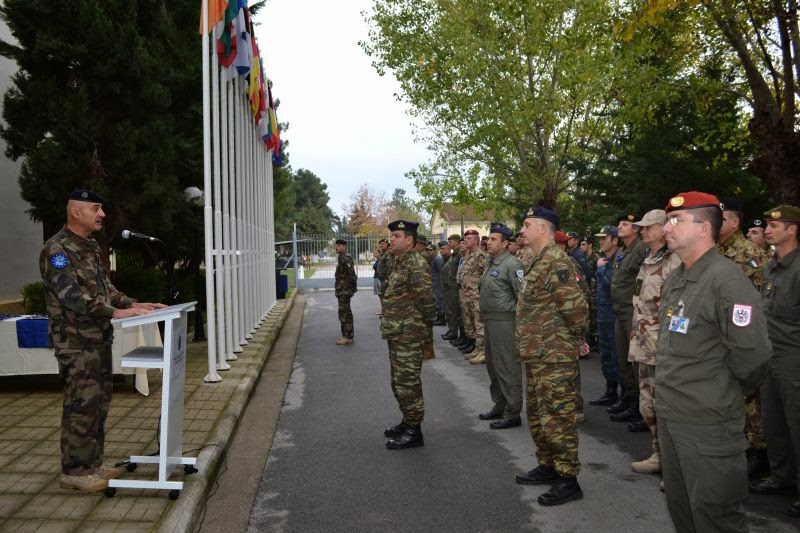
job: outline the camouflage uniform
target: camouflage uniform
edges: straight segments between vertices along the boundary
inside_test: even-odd
[[[403,423],[414,426],[422,423],[424,416],[424,406],[421,379],[422,349],[432,326],[432,318],[435,314],[435,306],[431,286],[429,269],[426,259],[414,250],[409,250],[405,255],[395,259],[383,301],[383,317],[381,323],[382,337],[388,341],[391,379],[391,388],[403,414]]]
[[[335,273],[335,292],[338,302],[338,316],[341,326],[342,337],[346,339],[352,339],[354,336],[353,316],[350,304],[350,300],[357,291],[357,277],[352,258],[345,253],[339,253],[338,258],[337,267]]]
[[[381,285],[381,290],[379,296],[382,299],[386,291],[388,279],[394,264],[394,255],[388,250],[383,253],[379,259],[379,262],[377,270],[378,277]]]
[[[761,247],[745,239],[741,232],[737,231],[723,242],[717,244],[720,254],[738,264],[746,275],[753,283],[758,291],[761,287],[762,272],[768,261],[768,257]],[[763,429],[760,388],[757,388],[753,391],[749,391],[745,398],[745,408],[746,412],[745,425],[745,433],[752,449],[766,449],[766,444]]]
[[[523,269],[527,270],[531,265],[535,256],[535,254],[532,249],[528,247],[523,245],[517,252],[516,256],[523,266]]]
[[[680,258],[665,246],[654,254],[648,250],[637,277],[633,297],[633,317],[628,360],[638,367],[639,387],[639,410],[653,437],[652,444],[653,452],[661,456],[657,438],[657,422],[655,410],[655,386],[656,356],[659,328],[658,316],[663,286],[668,275],[681,264]]]
[[[448,334],[452,336],[458,336],[462,325],[458,283],[456,278],[461,255],[459,251],[455,250],[442,266],[442,293],[446,319],[448,327]]]
[[[45,299],[49,318],[50,338],[59,366],[59,375],[64,385],[61,430],[61,466],[63,474],[80,476],[90,474],[102,463],[104,451],[104,426],[112,396],[112,356],[113,328],[111,321],[115,308],[128,308],[135,302],[116,289],[109,279],[101,261],[99,245],[93,237],[82,238],[65,227],[46,242],[40,255],[40,270],[45,288]]]
[[[576,477],[580,469],[578,457],[578,435],[576,427],[576,382],[578,351],[587,322],[588,308],[581,289],[571,271],[573,269],[571,259],[555,243],[549,243],[535,258],[520,287],[516,311],[516,334],[518,357],[525,362],[527,407],[527,414],[539,464],[554,469],[559,476]]]
[[[475,340],[475,351],[472,355],[477,356],[483,352],[484,342],[484,325],[479,306],[479,286],[480,278],[485,270],[486,256],[479,248],[474,251],[468,252],[462,257],[458,270],[457,277],[460,289],[459,294],[462,320],[467,337]]]
[[[597,263],[599,256],[595,251],[591,255],[586,257],[590,273],[588,280],[590,293],[589,306],[589,327],[587,335],[590,346],[596,347],[598,335],[597,316],[597,281],[596,277],[597,273]]]

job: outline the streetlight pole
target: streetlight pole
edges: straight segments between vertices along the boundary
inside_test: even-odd
[[[195,216],[192,225],[194,234],[193,255],[192,259],[195,279],[195,298],[198,302],[195,311],[195,319],[193,341],[206,341],[207,339],[205,334],[203,317],[204,299],[202,303],[200,297],[202,286],[200,276],[200,234]],[[204,194],[202,190],[196,187],[189,187],[184,190],[185,199],[192,205],[192,210],[197,214],[197,208],[203,205],[204,198]]]

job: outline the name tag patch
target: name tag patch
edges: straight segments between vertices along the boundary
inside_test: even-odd
[[[744,327],[748,326],[751,322],[752,314],[752,306],[748,305],[740,304],[734,304],[733,308],[732,319],[733,324],[739,327]]]
[[[689,323],[689,319],[684,317],[678,316],[673,316],[670,320],[669,331],[683,334],[687,333]]]

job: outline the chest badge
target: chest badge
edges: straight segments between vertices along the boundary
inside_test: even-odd
[[[490,276],[497,278],[499,275],[499,271],[495,269],[491,269],[493,270],[490,270]]]
[[[59,252],[50,256],[49,260],[52,265],[55,269],[60,270],[66,268],[69,264],[69,259],[67,255],[63,252]]]
[[[734,304],[733,308],[732,319],[733,324],[739,327],[744,327],[748,326],[751,322],[752,314],[752,306],[748,305],[738,304]]]

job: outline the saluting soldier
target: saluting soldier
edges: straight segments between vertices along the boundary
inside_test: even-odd
[[[752,390],[763,381],[772,351],[760,296],[739,267],[719,254],[716,245],[722,223],[722,211],[719,200],[711,194],[693,191],[677,194],[666,205],[667,221],[664,229],[667,246],[681,258],[681,264],[667,279],[659,312],[658,371],[656,375],[658,430],[663,478],[668,510],[676,530],[681,532],[748,531],[743,504],[747,491],[747,476],[745,454],[748,444],[743,432],[745,412],[742,390]]]
[[[421,426],[424,416],[424,405],[421,378],[421,370],[424,345],[431,330],[435,311],[428,262],[414,248],[418,223],[400,220],[388,224],[391,235],[391,251],[395,258],[383,302],[383,315],[381,323],[382,336],[388,343],[392,390],[403,415],[402,422],[385,430],[384,435],[390,438],[385,445],[390,449],[402,449],[424,445]]]
[[[773,347],[773,355],[769,363],[769,372],[761,390],[766,440],[768,445],[771,477],[760,483],[750,484],[750,491],[759,494],[797,494],[800,480],[800,377],[800,241],[800,207],[781,205],[764,213],[768,223],[765,233],[767,242],[775,247],[775,254],[763,273],[761,293],[768,319],[769,336]],[[787,510],[789,516],[800,517],[800,499]]]
[[[739,265],[745,274],[753,283],[757,290],[760,291],[762,272],[767,263],[767,256],[762,248],[751,242],[746,240],[740,229],[744,219],[741,203],[734,198],[726,198],[722,200],[723,210],[723,222],[720,232],[718,248],[721,254]],[[748,463],[748,476],[752,478],[762,477],[769,472],[769,467],[761,413],[761,396],[757,387],[745,397],[746,419],[744,430],[751,447],[746,452]]]
[[[357,275],[354,268],[353,260],[347,253],[347,242],[341,238],[335,241],[335,250],[337,254],[337,265],[335,273],[335,295],[338,301],[338,316],[340,323],[342,336],[336,340],[336,345],[348,345],[353,344],[354,330],[353,317],[350,303],[351,299],[357,291]]]
[[[146,314],[165,305],[156,303],[139,303],[117,290],[110,280],[101,260],[100,247],[91,234],[102,229],[105,214],[102,208],[103,198],[89,190],[75,190],[69,196],[66,225],[45,243],[39,259],[40,272],[44,283],[50,341],[54,349],[63,386],[63,407],[61,423],[61,487],[76,489],[82,492],[100,492],[107,488],[108,480],[119,476],[122,469],[103,465],[104,453],[105,422],[112,398],[112,357],[113,327],[110,320]]]
[[[492,409],[479,415],[480,420],[491,420],[490,429],[503,429],[520,426],[521,422],[520,414],[522,406],[522,380],[520,364],[516,357],[515,336],[515,312],[520,282],[524,274],[521,263],[507,251],[508,240],[512,235],[512,230],[502,223],[491,223],[487,248],[489,256],[486,269],[480,281],[480,310],[484,319],[485,331],[485,352],[487,369],[490,379],[490,395],[493,402]]]
[[[583,497],[583,492],[577,481],[580,465],[578,457],[578,434],[576,424],[576,385],[579,349],[583,342],[583,335],[588,322],[588,307],[576,278],[572,274],[572,259],[553,242],[560,219],[556,213],[544,207],[531,207],[525,214],[522,232],[525,245],[531,248],[535,255],[531,266],[522,280],[516,310],[516,334],[518,356],[525,364],[527,415],[539,465],[531,471],[516,476],[517,483],[529,485],[538,484],[551,484],[550,489],[537,498],[541,505],[558,505]]]

